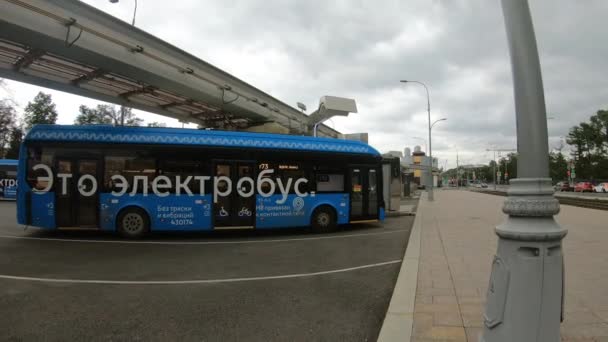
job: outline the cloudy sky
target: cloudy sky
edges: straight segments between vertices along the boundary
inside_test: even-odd
[[[422,80],[430,87],[432,119],[448,118],[433,128],[433,153],[440,158],[440,166],[455,167],[456,150],[464,163],[487,163],[491,157],[486,148],[515,148],[515,122],[510,68],[501,8],[499,0],[395,0],[360,1],[348,0],[324,1],[243,0],[219,1],[184,0],[177,1],[139,0],[137,26],[260,88],[288,104],[302,102],[315,109],[322,94],[355,98],[360,112],[347,118],[334,118],[326,124],[344,133],[369,132],[371,144],[383,152],[420,144],[424,148],[427,133],[426,98],[423,88],[415,84],[399,84],[400,79]],[[550,146],[555,148],[571,126],[585,120],[599,108],[608,108],[608,31],[603,28],[608,9],[608,0],[535,0],[530,2],[540,53],[549,119]],[[59,108],[61,123],[72,123],[80,104],[94,105],[99,102],[50,90]],[[121,0],[117,5],[105,0],[88,0],[85,2],[126,21],[131,21],[133,0]],[[9,92],[23,108],[41,88],[8,81]],[[164,121],[173,126],[180,126],[176,121],[145,113],[139,114],[148,121]]]

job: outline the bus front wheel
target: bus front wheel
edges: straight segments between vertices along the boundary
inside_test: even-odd
[[[134,239],[143,237],[149,230],[150,222],[147,214],[144,210],[137,208],[131,207],[133,208],[127,208],[122,210],[119,215],[117,220],[117,224],[118,232],[124,237]]]
[[[323,206],[316,209],[313,213],[311,221],[311,226],[313,231],[317,233],[324,233],[333,231],[336,227],[336,215],[333,209],[327,206]]]

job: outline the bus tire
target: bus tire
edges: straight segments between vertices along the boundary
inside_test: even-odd
[[[318,233],[325,233],[329,232],[334,231],[337,225],[336,214],[334,209],[328,206],[320,206],[314,210],[311,219],[311,225],[313,232]]]
[[[148,215],[143,209],[135,207],[129,207],[122,210],[119,214],[117,220],[117,229],[120,235],[127,238],[134,239],[142,238],[144,236],[149,232],[150,222]]]

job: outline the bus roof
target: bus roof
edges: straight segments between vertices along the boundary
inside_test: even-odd
[[[162,128],[98,125],[35,125],[28,133],[24,140],[26,142],[86,142],[115,144],[188,145],[193,145],[227,147],[243,147],[263,149],[274,149],[361,154],[380,156],[379,152],[364,142],[340,139],[276,134],[193,129],[171,128]]]
[[[0,159],[0,166],[17,166],[18,164],[18,160],[10,159]]]

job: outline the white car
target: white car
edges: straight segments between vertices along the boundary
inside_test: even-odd
[[[603,182],[605,183],[600,183],[593,188],[593,191],[597,193],[604,193],[608,192],[608,182]]]

